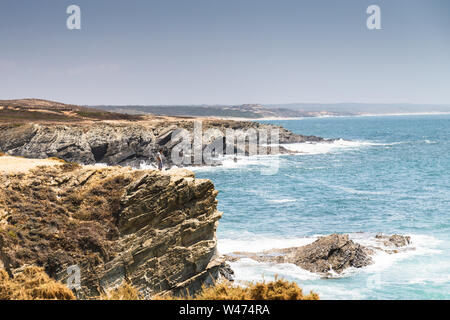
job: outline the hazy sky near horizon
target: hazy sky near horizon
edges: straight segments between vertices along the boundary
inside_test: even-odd
[[[341,102],[450,104],[450,1],[446,0],[241,0],[134,0],[125,1],[104,0],[0,0],[0,99],[41,98],[79,104],[220,104],[309,102],[330,103]],[[72,4],[81,6],[81,30],[68,30],[66,26],[66,8]],[[367,7],[373,4],[380,5],[382,30],[367,30]]]

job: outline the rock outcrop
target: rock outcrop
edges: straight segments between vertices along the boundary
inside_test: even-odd
[[[343,234],[333,234],[327,236],[321,237],[312,243],[301,247],[296,247],[284,249],[273,249],[258,253],[240,252],[235,252],[225,256],[225,260],[233,262],[243,258],[249,258],[260,262],[283,263],[292,263],[308,271],[328,276],[334,273],[340,274],[346,269],[351,267],[356,268],[361,268],[369,265],[373,263],[372,256],[378,250],[383,250],[389,253],[397,253],[397,251],[377,247],[363,246],[349,239],[349,235]],[[410,237],[398,235],[386,236],[377,235],[376,239],[383,239],[385,246],[403,247],[410,244]]]
[[[139,168],[142,163],[154,163],[156,152],[162,147],[167,166],[172,166],[171,151],[177,145],[171,138],[181,129],[185,129],[189,132],[193,132],[193,119],[188,120],[160,119],[151,121],[119,122],[121,121],[111,122],[103,121],[99,122],[59,123],[0,124],[0,151],[15,156],[20,156],[28,158],[40,158],[57,157],[66,161],[84,164],[104,163],[108,165],[124,165]],[[263,129],[269,130],[278,129],[280,133],[280,143],[317,142],[326,141],[322,138],[313,136],[304,136],[295,134],[281,127],[253,122],[225,120],[202,120],[203,130],[214,129],[220,130],[225,136],[226,129],[245,130],[252,129],[256,130]],[[202,150],[213,145],[214,139],[205,139],[202,144]],[[292,153],[281,146],[277,152],[281,153]],[[226,143],[223,143],[223,154],[227,148]],[[248,149],[243,151],[248,154]],[[206,164],[206,160],[200,164]]]
[[[19,268],[29,265],[42,266],[50,277],[64,282],[70,277],[69,266],[77,266],[81,273],[81,287],[75,292],[79,298],[91,298],[112,289],[127,280],[147,298],[156,293],[188,291],[193,292],[205,283],[209,283],[218,277],[224,264],[216,255],[216,230],[221,213],[217,211],[216,190],[209,180],[196,179],[192,172],[180,169],[163,172],[116,167],[101,168],[54,161],[50,167],[46,161],[44,166],[37,165],[27,171],[2,171],[0,162],[0,264],[11,275]],[[32,160],[18,159],[17,166]]]
[[[385,247],[403,247],[408,245],[411,244],[411,239],[409,236],[405,236],[396,234],[390,236],[386,235],[379,234],[375,236],[376,239],[381,241]]]

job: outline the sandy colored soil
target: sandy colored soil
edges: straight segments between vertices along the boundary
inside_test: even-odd
[[[31,169],[41,166],[60,164],[62,163],[58,161],[50,159],[29,159],[17,157],[5,156],[0,156],[0,173],[21,173],[29,171]]]

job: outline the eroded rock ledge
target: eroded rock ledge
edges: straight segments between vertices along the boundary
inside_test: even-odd
[[[125,279],[129,281],[146,297],[163,292],[195,291],[202,285],[218,277],[224,262],[216,257],[216,229],[222,213],[217,211],[216,191],[211,181],[196,179],[191,171],[183,170],[173,170],[163,173],[151,170],[135,170],[119,167],[100,168],[88,166],[84,167],[55,161],[54,165],[38,166],[26,171],[16,170],[2,171],[0,167],[0,265],[11,274],[17,269],[27,265],[43,266],[51,277],[64,282],[68,277],[67,268],[77,264],[81,270],[81,289],[76,292],[79,298],[93,297],[118,285]],[[17,161],[18,167],[30,159],[21,159]]]
[[[139,168],[141,162],[154,163],[156,153],[161,147],[166,158],[166,165],[172,165],[171,151],[176,144],[171,139],[173,133],[180,129],[184,129],[193,132],[193,119],[187,120],[161,120],[126,122],[58,123],[0,124],[0,151],[15,156],[44,159],[50,157],[57,157],[66,161],[84,164],[104,163],[110,165],[125,165]],[[220,130],[224,135],[227,129],[242,130],[255,129],[253,130],[265,129],[269,131],[275,128],[280,131],[280,143],[322,142],[327,140],[319,137],[299,135],[278,126],[246,121],[218,120],[202,120],[203,130],[214,129]],[[280,146],[278,153],[293,153]],[[212,141],[203,141],[203,149],[211,145]],[[224,150],[227,144],[223,144]]]
[[[233,262],[243,258],[249,258],[260,262],[283,263],[292,263],[306,270],[326,276],[330,276],[334,273],[340,274],[346,269],[351,267],[356,268],[361,268],[369,265],[373,263],[372,257],[377,251],[381,250],[391,254],[397,253],[401,250],[406,250],[412,248],[405,248],[411,243],[410,236],[394,235],[388,236],[380,234],[375,236],[376,241],[380,245],[372,246],[364,246],[351,240],[347,234],[333,234],[327,236],[321,237],[312,243],[301,247],[297,247],[282,249],[273,249],[257,253],[245,252],[236,252],[223,256],[227,260]]]

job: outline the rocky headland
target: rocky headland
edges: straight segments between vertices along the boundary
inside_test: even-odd
[[[59,123],[46,124],[42,123],[20,124],[0,124],[0,151],[15,156],[44,159],[51,157],[56,157],[71,162],[87,164],[103,163],[109,165],[117,165],[138,167],[143,163],[149,164],[154,163],[157,151],[161,148],[169,166],[173,164],[171,157],[172,149],[177,145],[172,140],[172,135],[177,133],[180,129],[193,130],[193,120],[175,120],[161,120],[126,122],[67,123],[63,124]],[[227,129],[247,130],[251,128],[256,130],[261,129],[272,130],[275,126],[253,122],[225,120],[202,120],[204,130],[217,129],[223,132]],[[313,136],[297,135],[281,127],[277,127],[280,131],[280,143],[319,142],[325,141],[325,139]],[[202,150],[211,145],[214,141],[203,141]],[[280,145],[278,153],[292,153]],[[224,141],[223,146],[223,154],[227,146]],[[248,150],[244,150],[244,154],[248,154]],[[235,147],[234,152],[238,152]]]
[[[242,134],[250,129],[256,131],[265,130],[269,136],[266,142],[270,143],[270,132],[275,129],[279,131],[279,144],[334,141],[319,137],[296,134],[279,126],[249,121],[239,121],[219,119],[151,116],[134,116],[75,106],[42,100],[25,99],[0,101],[0,152],[15,156],[40,159],[55,157],[70,162],[85,164],[103,163],[109,165],[131,166],[137,168],[142,164],[154,164],[157,151],[162,148],[167,168],[173,166],[172,151],[178,142],[172,139],[182,130],[194,134],[194,121],[201,121],[202,131],[219,130],[225,137],[227,129],[231,129]],[[294,153],[281,145],[275,150],[261,142],[257,135],[257,154],[286,153]],[[215,136],[203,138],[200,143],[202,151],[208,148],[214,148],[216,140]],[[250,146],[247,142],[243,148],[233,143],[231,149],[234,153],[249,154]],[[220,161],[208,162],[203,159],[198,165],[220,165]],[[223,138],[221,154],[227,154],[227,140]],[[184,164],[177,163],[178,168]]]

